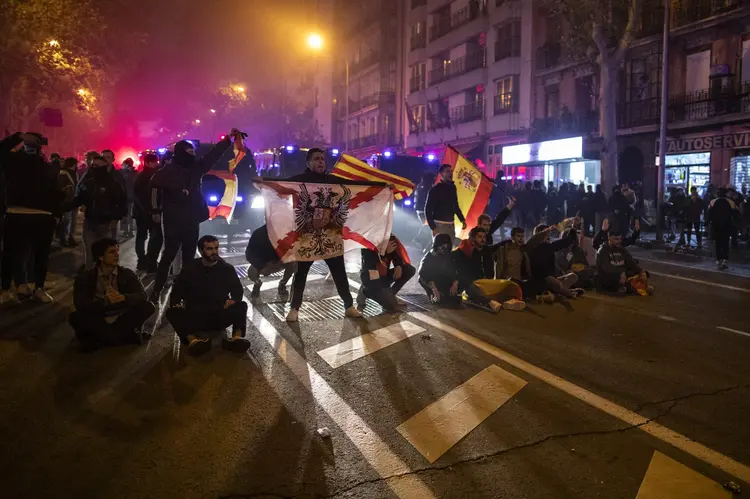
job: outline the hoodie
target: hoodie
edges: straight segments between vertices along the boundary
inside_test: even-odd
[[[613,247],[608,244],[604,244],[599,250],[597,254],[596,262],[599,273],[605,276],[618,276],[624,272],[627,275],[639,274],[641,270],[632,257],[628,250],[623,247]]]
[[[452,223],[455,215],[462,223],[466,221],[458,203],[456,185],[452,182],[442,182],[442,181],[431,188],[428,194],[425,210],[425,217],[429,226],[433,231],[436,227],[436,221]]]
[[[418,271],[419,279],[425,283],[433,282],[437,285],[438,289],[448,289],[457,279],[457,274],[455,266],[451,257],[450,249],[452,245],[452,238],[446,234],[439,234],[434,238],[433,245],[433,249],[423,257]],[[440,254],[435,250],[442,245],[449,248],[444,254]]]
[[[462,240],[457,249],[450,254],[455,268],[458,274],[459,289],[464,290],[476,280],[483,279],[494,279],[494,264],[492,256],[492,248],[485,246],[478,250],[470,240]]]

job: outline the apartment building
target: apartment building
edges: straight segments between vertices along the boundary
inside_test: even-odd
[[[715,185],[750,185],[749,167],[750,161],[750,2],[743,0],[673,0],[671,7],[671,23],[669,53],[668,139],[666,144],[665,189],[696,187],[702,193],[709,182]],[[618,138],[620,155],[620,175],[628,179],[642,177],[646,186],[655,192],[656,170],[658,159],[658,131],[661,103],[660,93],[662,52],[663,13],[661,2],[647,1],[644,7],[639,38],[632,45],[628,55],[621,83]]]
[[[487,174],[493,178],[502,165],[501,150],[504,145],[526,142],[531,122],[531,91],[532,1],[519,0],[403,0],[405,24],[403,36],[406,41],[404,49],[405,72],[404,83],[407,106],[403,118],[404,148],[409,154],[442,156],[446,145],[452,145],[476,163]]]
[[[365,2],[345,0],[333,0],[333,21],[329,29],[335,33],[339,42],[333,50],[332,85],[332,143],[361,159],[367,159],[387,149],[399,149],[401,142],[403,121],[399,119],[403,114],[403,40],[401,27],[404,21],[401,17],[400,0],[369,0]]]

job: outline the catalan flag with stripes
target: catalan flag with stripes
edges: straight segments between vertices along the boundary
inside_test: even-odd
[[[394,185],[394,199],[400,200],[410,196],[413,192],[415,187],[414,183],[407,179],[372,167],[365,163],[349,155],[342,154],[332,170],[331,174],[342,178],[353,180],[379,182]]]

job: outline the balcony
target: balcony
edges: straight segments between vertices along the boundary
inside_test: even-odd
[[[483,98],[481,101],[468,104],[449,109],[449,113],[451,124],[459,124],[484,119],[484,114],[485,102]]]
[[[412,36],[410,40],[410,51],[412,51],[425,48],[426,44],[426,37],[424,33],[425,32]]]
[[[671,16],[671,30],[740,8],[745,2],[741,0],[676,0],[673,4]],[[664,10],[662,0],[652,0],[643,6],[641,22],[640,37],[652,36],[663,32]]]
[[[449,16],[439,17],[434,25],[429,28],[429,41],[431,42],[472,21],[487,14],[486,4],[484,0],[471,0],[468,6],[458,10]]]
[[[389,104],[395,102],[395,93],[392,91],[381,91],[370,95],[364,96],[357,100],[350,99],[349,104],[349,114],[352,114],[366,108],[377,105]],[[343,117],[346,113],[346,109],[344,105],[340,105],[338,108],[338,116]]]
[[[536,50],[536,70],[545,70],[559,65],[562,61],[562,45],[558,42],[547,42]]]
[[[507,40],[500,40],[495,43],[495,62],[512,57],[519,57],[520,55],[521,40],[520,37],[513,37],[510,42]]]
[[[430,70],[429,75],[429,85],[435,85],[439,83],[474,70],[486,67],[486,59],[484,50],[480,50],[451,61],[438,68]]]
[[[426,128],[425,125],[425,121],[422,119],[415,119],[415,125],[413,126],[410,125],[409,135],[415,135],[419,133],[424,132]]]
[[[376,146],[378,143],[379,134],[372,134],[374,135],[363,136],[365,137],[350,138],[349,143],[349,150],[357,149],[361,149],[367,147]]]
[[[518,100],[517,96],[513,93],[495,94],[494,101],[494,115],[498,115],[503,114],[514,112],[518,112]]]
[[[424,74],[420,74],[410,78],[410,83],[409,87],[410,93],[414,93],[424,89],[425,87],[425,79]]]
[[[531,127],[529,140],[532,142],[538,142],[576,136],[580,136],[593,134],[598,131],[599,123],[599,113],[598,109],[586,111],[579,111],[572,113],[564,108],[559,117],[554,117],[535,119]]]
[[[669,97],[667,122],[696,121],[736,114],[744,114],[750,112],[750,80],[734,87],[713,90],[707,89]],[[627,128],[659,124],[660,118],[661,98],[651,98],[642,100],[627,102],[618,108],[618,127]]]

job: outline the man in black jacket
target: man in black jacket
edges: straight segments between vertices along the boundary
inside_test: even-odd
[[[361,310],[365,307],[367,298],[373,299],[382,306],[385,310],[393,312],[401,312],[405,308],[397,302],[396,295],[403,287],[416,273],[416,269],[411,265],[408,253],[403,245],[395,235],[391,234],[385,253],[381,256],[375,251],[368,249],[361,249],[361,256],[362,260],[360,275],[362,284],[357,297],[357,305]]]
[[[35,287],[33,297],[44,304],[52,301],[52,297],[44,291],[50,249],[57,222],[62,209],[62,195],[57,178],[58,170],[44,160],[41,154],[43,139],[39,133],[17,133],[6,138],[0,142],[0,165],[5,176],[7,196],[7,206],[3,239],[4,247],[2,259],[2,289],[0,293],[0,305],[15,299],[10,295],[11,282],[15,279],[16,285],[26,284],[26,270],[28,258],[33,258]]]
[[[135,177],[133,188],[133,216],[137,226],[135,242],[135,249],[137,257],[137,269],[151,273],[156,272],[158,256],[161,250],[163,239],[161,224],[161,214],[152,210],[152,200],[160,195],[159,190],[151,188],[151,180],[158,169],[159,159],[157,155],[150,153],[144,157],[144,167]],[[161,205],[156,198],[156,204]],[[148,247],[145,246],[148,238]]]
[[[618,232],[613,230],[608,233],[608,240],[606,244],[602,245],[597,254],[596,260],[598,275],[598,283],[600,288],[606,291],[625,293],[634,293],[633,279],[637,278],[645,287],[647,294],[653,294],[654,288],[647,283],[648,273],[640,268],[627,249],[622,246],[622,235]]]
[[[170,297],[170,307],[165,314],[182,342],[188,344],[188,352],[192,355],[199,355],[211,350],[211,338],[205,333],[232,325],[232,336],[230,340],[224,336],[222,346],[226,349],[244,353],[249,347],[249,343],[244,339],[246,328],[247,305],[243,300],[243,288],[234,268],[219,257],[219,240],[214,236],[209,235],[201,237],[198,242],[201,258],[188,260],[173,285]]]
[[[95,241],[91,251],[97,263],[95,267],[79,275],[73,285],[75,311],[69,315],[69,321],[81,345],[86,350],[121,344],[137,344],[151,337],[141,332],[142,326],[155,310],[154,305],[147,301],[146,293],[136,275],[129,269],[119,266],[119,247],[116,240],[106,238]]]
[[[438,234],[434,237],[432,250],[425,255],[420,263],[418,274],[419,282],[433,303],[450,306],[458,306],[461,302],[461,297],[458,291],[459,284],[457,271],[451,257],[452,243],[452,236],[445,234]]]
[[[554,296],[549,293],[561,295],[567,298],[575,298],[583,294],[585,290],[578,288],[570,289],[577,283],[578,277],[574,272],[556,277],[555,253],[573,245],[577,236],[577,230],[569,230],[565,236],[553,242],[549,241],[549,234],[554,227],[541,224],[534,229],[534,235],[543,235],[542,239],[529,253],[533,277],[539,287],[547,288],[548,292],[544,294],[543,299],[550,302],[554,300]]]
[[[739,214],[739,210],[735,202],[727,197],[728,192],[726,188],[719,188],[717,191],[717,197],[710,202],[708,208],[708,218],[710,225],[713,238],[715,242],[715,251],[719,270],[726,270],[729,254],[729,242],[731,235],[735,230],[735,225]]]
[[[452,180],[452,171],[451,166],[447,164],[443,164],[438,171],[440,182],[432,187],[428,194],[425,210],[425,217],[434,237],[438,234],[447,234],[454,238],[455,233],[454,216],[458,218],[463,224],[463,229],[466,229],[466,224],[464,216],[460,209],[458,202],[456,186]]]
[[[601,246],[607,242],[610,229],[610,223],[608,218],[605,218],[602,223],[601,229],[597,231],[592,240],[592,245],[595,250],[598,250]],[[634,222],[634,228],[630,235],[622,238],[621,244],[624,248],[633,245],[638,239],[640,235],[640,221],[636,218]],[[614,229],[620,234],[620,229],[616,228]]]
[[[164,238],[164,250],[158,268],[150,299],[157,302],[168,277],[170,269],[177,254],[181,250],[183,264],[194,260],[200,224],[209,218],[209,211],[201,190],[201,182],[203,177],[218,161],[232,143],[230,138],[239,136],[240,132],[234,128],[225,138],[218,143],[200,161],[196,157],[195,145],[185,139],[175,144],[172,162],[156,172],[151,181],[151,186],[160,191],[162,206],[157,206],[157,199],[153,199],[152,207],[154,211],[161,209]]]
[[[248,279],[254,282],[254,286],[251,293],[251,298],[257,298],[260,294],[262,283],[260,276],[266,276],[283,270],[283,275],[278,284],[278,293],[281,295],[288,295],[287,285],[288,281],[292,278],[296,269],[296,263],[285,263],[281,262],[272,245],[268,236],[267,226],[265,224],[253,231],[250,238],[245,252],[246,258],[250,265],[248,272]]]
[[[83,227],[83,233],[85,264],[86,270],[94,267],[96,263],[92,251],[93,244],[97,241],[104,238],[116,239],[118,223],[123,217],[127,210],[125,189],[119,181],[108,171],[107,162],[102,156],[93,157],[91,167],[78,187],[78,191],[74,202],[75,206],[82,206],[86,212]]]

